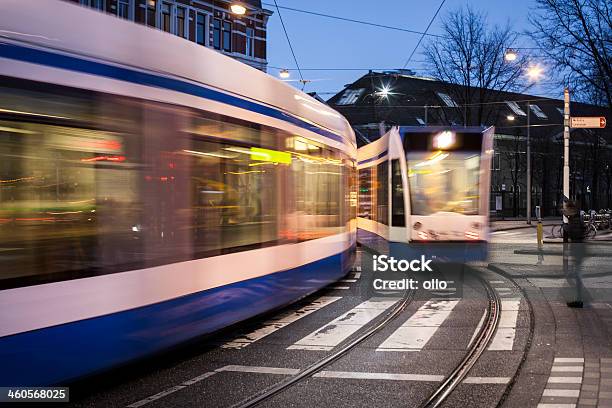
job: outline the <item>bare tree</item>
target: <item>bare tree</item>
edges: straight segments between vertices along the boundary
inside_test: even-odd
[[[424,46],[424,55],[430,74],[437,79],[455,85],[462,85],[461,87],[449,86],[447,90],[458,103],[457,112],[466,125],[473,124],[477,125],[491,123],[495,119],[490,116],[497,114],[499,110],[488,107],[485,103],[495,101],[496,93],[490,91],[512,91],[525,90],[522,74],[527,62],[525,56],[510,64],[506,63],[504,59],[505,51],[515,43],[517,36],[508,26],[489,28],[485,14],[473,10],[470,6],[450,12],[443,20],[443,35],[434,39]]]
[[[573,93],[583,101],[601,105],[608,105],[612,112],[612,3],[608,0],[536,0],[538,12],[529,17],[533,28],[530,34],[552,65],[558,75],[572,87]]]

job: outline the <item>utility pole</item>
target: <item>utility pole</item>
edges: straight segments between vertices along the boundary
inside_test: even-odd
[[[527,158],[527,224],[531,225],[531,200],[532,190],[531,181],[532,177],[531,166],[531,154],[530,131],[530,100],[527,103],[527,152],[526,150]]]
[[[564,93],[564,155],[563,178],[563,201],[569,200],[570,194],[570,189],[569,180],[570,176],[569,161],[569,149],[570,127],[570,98],[569,89],[565,86]],[[568,222],[568,219],[564,212],[563,219],[564,242],[568,242],[567,226]]]

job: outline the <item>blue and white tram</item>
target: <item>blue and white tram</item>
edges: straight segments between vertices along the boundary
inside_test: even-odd
[[[0,385],[55,385],[131,361],[292,302],[342,277],[350,268],[356,242],[355,137],[347,121],[338,112],[262,72],[184,39],[62,1],[4,0],[0,3],[0,278]]]
[[[487,254],[490,172],[492,149],[493,128],[403,127],[394,127],[378,140],[358,149],[359,204],[358,209],[358,239],[363,243],[372,245],[379,241],[388,242],[388,250],[407,257],[424,254],[445,261],[460,262],[485,259]]]

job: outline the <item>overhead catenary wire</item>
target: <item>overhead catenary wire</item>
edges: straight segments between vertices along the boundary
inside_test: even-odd
[[[399,27],[392,26],[361,20],[354,19],[317,12],[306,10],[283,6],[277,6],[275,0],[275,4],[263,3],[263,5],[270,6],[275,6],[277,9],[280,8],[300,13],[308,14],[326,18],[333,19],[371,26],[381,28],[405,32],[413,34],[423,34],[423,32],[415,30],[407,29]],[[429,36],[441,38],[445,37],[440,35],[434,34],[426,34]]]
[[[284,32],[291,52],[301,81],[303,85],[303,89],[306,83],[303,77],[297,58],[295,53],[289,36],[285,25],[280,11],[280,7],[278,5],[276,0],[274,0],[274,4],[277,10],[280,21]]]
[[[402,69],[405,69],[410,62],[415,53],[419,47],[423,39],[428,33],[431,26],[435,20],[446,1],[447,0],[442,0],[434,15],[433,16],[430,20],[425,30],[422,34],[407,60],[404,65]]]

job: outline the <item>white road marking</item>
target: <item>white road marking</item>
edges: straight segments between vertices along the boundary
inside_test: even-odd
[[[584,358],[554,358],[554,363],[584,363]]]
[[[353,283],[357,281],[356,279],[343,279],[341,280],[340,281],[340,282],[347,283]]]
[[[415,381],[420,382],[440,382],[444,380],[444,375],[417,374],[397,373],[371,372],[340,371],[324,370],[313,375],[313,377],[322,378],[356,379],[365,380]],[[273,367],[234,365],[229,365],[217,369],[216,372],[236,372],[266,374],[281,375],[295,375],[299,373],[299,369]],[[511,378],[503,377],[467,377],[463,382],[469,384],[505,384],[509,382]]]
[[[369,322],[374,319],[399,300],[396,298],[373,298],[364,302],[340,316],[288,347],[291,350],[331,350],[341,342],[347,338]]]
[[[580,386],[582,383],[582,377],[584,358],[564,357],[555,357],[547,383],[553,387],[544,389],[538,408],[571,407],[575,407],[580,394]],[[560,404],[555,402],[555,398],[573,398],[575,402]],[[559,375],[560,372],[566,375]]]
[[[171,387],[165,390],[141,400],[140,400],[129,405],[127,405],[127,408],[137,408],[162,398],[173,393],[183,389],[215,374],[215,372],[208,372],[186,381],[179,385]]]
[[[409,351],[420,350],[425,346],[459,302],[455,300],[430,300],[422,306],[404,323],[379,346],[376,351]]]
[[[233,372],[276,375],[295,375],[299,373],[300,369],[277,367],[251,366],[238,365],[226,365],[212,372],[207,372],[184,382],[141,400],[128,405],[127,408],[138,408],[181,390],[186,388],[218,373],[227,372]],[[369,380],[407,381],[424,382],[441,382],[446,377],[442,375],[416,374],[394,373],[351,372],[337,371],[330,371],[326,370],[315,374],[313,377],[324,378],[356,379]],[[511,378],[501,377],[467,377],[463,382],[467,384],[505,384],[509,382]]]
[[[361,272],[355,272],[353,275],[354,279],[360,279],[361,275]]]
[[[295,375],[301,371],[298,369],[287,368],[271,367],[255,366],[233,365],[228,365],[216,370],[218,372],[234,372],[255,373],[264,374],[287,375]]]
[[[445,376],[439,375],[413,374],[383,373],[359,372],[326,371],[321,371],[312,377],[329,378],[356,379],[375,380],[411,381],[432,382],[439,382],[443,380]]]
[[[581,390],[575,390],[553,389],[545,389],[543,393],[544,398],[545,397],[569,397],[578,398],[580,391]]]
[[[555,366],[553,365],[552,369],[551,367],[551,372],[580,372],[584,371],[582,366]]]
[[[581,384],[582,382],[582,378],[578,376],[574,377],[557,377],[553,376],[548,378],[548,383],[563,384]]]
[[[347,286],[331,286],[328,288],[336,290],[347,290],[351,288]]]
[[[311,303],[297,310],[286,312],[276,317],[265,322],[262,327],[240,337],[234,339],[222,345],[221,348],[232,349],[241,349],[249,345],[302,318],[342,298],[334,296],[322,296]]]
[[[507,384],[511,379],[512,378],[506,377],[467,377],[463,382],[463,383],[468,384]]]
[[[514,341],[516,333],[516,326],[518,317],[518,313],[520,305],[520,299],[518,300],[501,300],[502,307],[499,326],[491,343],[488,348],[489,351],[508,351],[513,349]]]

